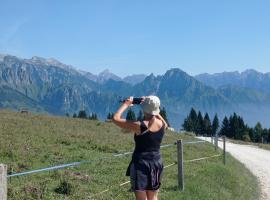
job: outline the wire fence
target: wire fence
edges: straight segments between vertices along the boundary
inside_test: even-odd
[[[164,165],[164,169],[171,167],[175,165],[178,165],[178,169],[180,164],[181,165],[182,165],[180,168],[182,168],[182,172],[180,171],[178,171],[178,180],[182,183],[178,185],[180,190],[184,190],[184,174],[182,174],[182,176],[179,174],[183,173],[183,168],[183,163],[190,163],[203,160],[209,159],[222,156],[222,154],[218,154],[210,156],[198,158],[189,160],[182,160],[177,162],[174,162],[165,166]],[[113,188],[108,188],[91,196],[89,197],[92,198],[93,198],[103,194],[110,191]],[[181,144],[185,145],[186,144],[194,144],[205,143],[208,141],[190,141],[182,142],[181,140]],[[163,145],[160,147],[163,148],[174,146],[179,144],[178,142],[174,142],[176,143]],[[129,183],[130,183],[130,181],[126,181],[115,186],[116,187],[121,187]],[[179,148],[181,149],[180,151],[182,152],[178,152],[178,156],[179,154],[183,154],[183,148]],[[183,159],[183,157],[181,158]]]
[[[91,198],[95,197],[110,191],[111,188],[108,188],[104,190],[95,194],[94,194],[91,196],[89,197]],[[126,182],[121,183],[117,185],[117,187],[121,187],[126,185],[130,183],[130,181],[126,181]],[[177,164],[177,162],[173,162],[175,163],[172,163],[168,165],[164,166],[164,169],[171,167]]]
[[[24,172],[9,174],[6,176],[9,178],[13,177],[26,175],[43,172],[48,171],[56,170],[79,165],[84,164],[95,162],[97,161],[109,159],[113,157],[121,157],[129,155],[130,155],[134,152],[129,151],[131,152],[127,152],[116,154],[114,154],[110,157],[103,157],[91,160],[86,160],[75,162],[63,164],[55,166],[52,166],[44,168],[28,171]],[[186,141],[188,142],[184,142],[184,144],[190,144],[203,143],[207,141]],[[161,145],[162,150],[164,148],[171,147],[176,145],[176,143],[172,143],[174,144],[167,144]]]
[[[183,157],[183,145],[194,144],[204,143],[208,141],[199,140],[197,141],[188,141],[182,142],[182,140],[180,140],[176,142],[171,144],[167,144],[161,145],[161,149],[176,146],[177,144],[177,162],[172,163],[168,165],[164,166],[164,169],[171,167],[175,165],[178,165],[178,185],[179,189],[183,191],[184,189],[184,180],[183,167],[183,163],[189,163],[203,160],[210,159],[216,157],[222,156],[222,154],[218,154],[210,156],[204,157],[188,160],[184,160]],[[27,171],[23,172],[10,174],[6,175],[6,178],[16,177],[37,173],[48,171],[57,170],[69,167],[77,166],[83,164],[92,163],[98,161],[105,160],[113,158],[118,158],[123,157],[129,155],[130,155],[134,152],[129,151],[131,152],[126,152],[122,153],[114,154],[110,156],[97,158],[98,159],[88,160],[84,160],[76,162],[68,163],[60,165],[52,166],[44,168]],[[224,164],[226,163],[225,150],[225,136],[223,139],[224,144],[223,147],[223,158]],[[93,197],[102,194],[109,191],[111,189],[109,188],[106,189],[98,193],[90,197]],[[130,181],[126,181],[126,182],[121,183],[117,186],[121,187],[129,183],[130,183]],[[219,139],[215,138],[215,142]],[[1,192],[1,188],[0,187],[0,192]],[[217,145],[217,143],[214,144]],[[216,146],[215,149],[217,149]],[[1,177],[1,172],[0,175]],[[1,193],[0,194],[1,197]]]
[[[189,160],[185,160],[182,162],[187,163],[198,161],[207,159],[217,157],[223,156],[220,154],[218,154],[216,155],[205,157],[200,158]]]
[[[69,167],[77,166],[83,164],[91,163],[96,162],[101,160],[105,160],[110,159],[114,157],[121,157],[129,155],[130,155],[134,152],[125,152],[123,153],[113,154],[112,156],[108,157],[101,157],[96,159],[90,160],[84,160],[76,162],[68,163],[55,166],[52,166],[44,168],[28,171],[25,172],[15,173],[7,175],[8,178],[13,177],[21,176],[26,175],[43,172],[48,171],[56,170]],[[161,148],[165,148],[175,146],[176,143],[172,143],[174,144],[169,144],[161,145]]]

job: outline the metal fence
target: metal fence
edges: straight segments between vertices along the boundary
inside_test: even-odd
[[[84,160],[77,162],[68,163],[60,165],[54,166],[22,172],[19,173],[7,174],[7,165],[3,164],[0,164],[0,200],[7,200],[7,183],[8,178],[21,176],[48,171],[57,170],[69,167],[76,166],[83,164],[91,163],[102,160],[110,159],[114,157],[121,157],[132,154],[132,152],[126,152],[124,153],[114,154],[108,157],[103,157],[91,160]],[[226,139],[227,138],[223,137],[223,154],[218,154],[205,157],[197,158],[190,160],[184,160],[184,155],[183,153],[184,149],[184,145],[204,143],[208,141],[187,141],[183,142],[183,140],[179,140],[172,144],[166,144],[161,146],[162,149],[169,147],[177,146],[177,162],[172,163],[164,167],[165,169],[169,167],[173,166],[177,164],[178,168],[178,186],[181,191],[185,190],[184,189],[184,163],[190,163],[221,156],[223,155],[223,163],[226,164]],[[218,137],[215,137],[214,142],[215,150],[217,150]],[[93,195],[94,196],[105,193],[105,192],[109,191],[109,187],[108,189],[102,191],[98,193]],[[125,185],[129,183],[130,181],[118,184],[120,187]],[[213,138],[211,138],[211,142],[213,145]]]
[[[184,191],[184,163],[187,163],[199,161],[207,159],[211,159],[211,158],[223,156],[223,163],[225,166],[226,162],[226,139],[227,138],[223,137],[223,154],[218,154],[205,157],[198,158],[190,160],[184,160],[184,156],[183,153],[184,151],[183,144],[185,144],[182,140],[178,140],[177,143],[177,155],[178,173],[178,186],[181,191]],[[217,151],[218,147],[218,137],[211,137],[211,143],[214,144],[215,148],[215,151]],[[194,144],[192,142],[188,144]]]

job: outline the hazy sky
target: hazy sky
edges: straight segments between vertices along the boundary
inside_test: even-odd
[[[0,0],[1,9],[0,14],[0,53],[6,53],[25,58],[30,58],[35,55],[47,58],[53,57],[64,63],[96,74],[106,69],[121,76],[131,74],[146,73],[162,74],[168,69],[178,67],[192,75],[204,72],[212,73],[226,71],[244,70],[251,68],[264,72],[270,72],[270,0],[264,0],[140,0],[69,0]]]

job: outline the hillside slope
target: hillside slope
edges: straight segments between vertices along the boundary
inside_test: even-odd
[[[133,138],[132,134],[118,128],[110,123],[62,117],[56,117],[41,115],[23,114],[1,110],[0,115],[0,162],[8,164],[8,173],[20,172],[84,160],[92,161],[78,166],[50,172],[44,172],[10,179],[8,187],[8,198],[13,200],[26,199],[97,199],[134,199],[133,194],[129,192],[129,183],[119,187],[119,183],[126,183],[130,179],[124,175],[131,156],[117,157],[111,156],[116,153],[124,153],[133,149]],[[223,199],[254,200],[258,198],[258,185],[256,179],[245,167],[230,156],[228,156],[228,164],[224,166],[221,158],[213,158],[208,160],[191,163],[185,163],[185,191],[180,193],[177,189],[177,169],[176,164],[164,170],[163,183],[161,188],[160,199]],[[188,160],[216,154],[213,147],[209,144],[198,144],[196,145],[184,145],[184,159]],[[176,146],[161,149],[165,166],[176,162]],[[170,144],[181,138],[185,141],[196,140],[192,136],[167,132],[164,139],[163,144]]]

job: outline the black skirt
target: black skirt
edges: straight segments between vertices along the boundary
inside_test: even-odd
[[[159,152],[148,152],[136,153],[134,152],[130,163],[127,170],[126,175],[131,177],[130,178],[131,184],[131,189],[134,191],[140,191],[151,190],[153,191],[158,190],[161,184],[161,181],[163,169],[163,164],[161,156]]]

